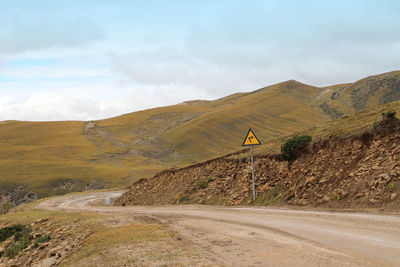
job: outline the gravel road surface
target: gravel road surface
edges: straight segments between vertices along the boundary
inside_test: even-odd
[[[194,249],[204,255],[204,262],[196,265],[243,266],[400,266],[400,215],[392,215],[361,213],[348,213],[249,207],[181,206],[171,206],[153,207],[141,206],[115,207],[103,205],[105,198],[115,198],[124,192],[112,191],[63,196],[49,199],[40,203],[39,207],[45,209],[71,211],[79,211],[107,213],[124,216],[147,216],[161,223],[166,224],[178,233],[178,240],[190,249]]]

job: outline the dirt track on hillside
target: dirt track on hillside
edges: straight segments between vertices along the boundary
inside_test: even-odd
[[[114,218],[123,217],[145,216],[154,221],[165,224],[178,233],[177,240],[185,249],[199,252],[201,261],[192,262],[186,261],[189,265],[247,266],[400,266],[400,215],[388,215],[357,213],[346,213],[264,208],[199,206],[174,206],[152,207],[141,206],[125,207],[108,207],[100,205],[106,197],[118,197],[123,192],[101,192],[52,198],[39,204],[40,208],[55,210],[76,211],[86,211],[115,214]]]

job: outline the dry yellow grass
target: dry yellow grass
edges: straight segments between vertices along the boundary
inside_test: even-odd
[[[93,255],[107,253],[105,251],[118,245],[122,245],[129,244],[129,245],[162,240],[169,237],[165,230],[166,230],[166,226],[151,224],[141,224],[135,223],[124,226],[114,227],[101,227],[93,234],[86,239],[83,247],[69,258],[62,266],[72,266],[77,262],[85,258],[88,258]],[[110,261],[108,264],[113,264]],[[98,266],[96,263],[94,266]]]

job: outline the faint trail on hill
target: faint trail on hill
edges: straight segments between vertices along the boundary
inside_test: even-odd
[[[83,129],[84,135],[89,136],[95,134],[96,134],[103,140],[110,143],[115,146],[126,149],[127,149],[129,153],[130,148],[127,145],[115,139],[110,132],[103,128],[97,126],[97,122],[90,121],[85,123]],[[90,141],[96,145],[96,148],[99,144],[99,142],[94,141],[94,140],[89,138],[89,142]]]
[[[110,160],[118,161],[120,157],[132,157],[141,156],[157,162],[162,161],[165,155],[175,155],[175,157],[180,157],[178,152],[174,151],[173,150],[174,145],[168,144],[169,148],[165,151],[161,152],[156,148],[151,152],[147,152],[131,148],[135,146],[141,147],[146,144],[150,144],[156,147],[160,146],[164,142],[159,136],[185,122],[189,121],[195,117],[183,118],[181,120],[174,122],[169,122],[165,127],[151,133],[145,138],[140,138],[134,142],[128,145],[127,143],[122,142],[115,138],[112,132],[105,127],[100,126],[94,121],[89,121],[84,124],[83,129],[83,133],[90,142],[96,147],[98,155],[96,155],[97,159],[93,161],[98,161],[106,158]],[[125,151],[116,153],[110,152],[105,146],[107,143],[114,147],[121,148]]]
[[[96,155],[96,161],[102,158],[107,158],[110,160],[118,160],[119,157],[124,156],[136,156],[140,154],[137,150],[132,149],[126,144],[120,141],[113,137],[112,133],[106,129],[98,126],[96,122],[92,121],[89,121],[84,124],[83,129],[83,133],[90,142],[95,145],[99,155]],[[104,146],[104,142],[109,143],[114,146],[121,148],[125,150],[124,152],[116,153],[112,153],[108,151]]]
[[[169,225],[178,232],[180,241],[183,245],[201,250],[207,260],[212,260],[215,264],[237,266],[264,266],[268,265],[293,266],[324,266],[328,265],[343,266],[400,266],[400,215],[385,215],[361,213],[343,213],[267,208],[196,206],[175,206],[153,207],[140,206],[122,207],[108,207],[96,205],[108,197],[114,198],[120,195],[123,191],[114,191],[65,196],[48,199],[37,206],[44,209],[71,211],[89,211],[103,213],[111,213],[116,215],[143,215],[155,218],[162,223]]]

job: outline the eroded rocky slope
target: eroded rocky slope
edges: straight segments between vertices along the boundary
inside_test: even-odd
[[[29,241],[25,248],[21,244],[22,241],[27,242],[21,239],[17,242],[14,237],[17,235],[12,236],[0,244],[0,266],[54,266],[58,265],[81,246],[83,241],[87,237],[93,232],[93,228],[86,229],[80,226],[78,221],[68,225],[60,225],[51,218],[43,218],[31,223],[30,225],[22,226],[29,229]],[[8,255],[9,251],[10,250],[13,256]]]
[[[257,196],[256,204],[277,205],[299,205],[346,208],[357,207],[382,207],[398,209],[400,205],[400,120],[388,118],[378,123],[375,128],[360,135],[323,140],[309,145],[299,153],[298,158],[291,162],[281,161],[279,155],[261,155],[255,157],[256,180]],[[166,170],[149,179],[142,179],[134,183],[129,191],[116,200],[116,205],[152,205],[186,203],[216,204],[233,205],[251,203],[251,172],[249,160],[241,155],[231,155],[175,170]]]
[[[16,185],[12,186],[7,186],[9,187],[3,186],[5,187],[0,188],[0,214],[2,214],[6,213],[12,208],[16,206],[21,204],[30,202],[37,199],[37,194],[28,189],[26,186],[19,185]]]

